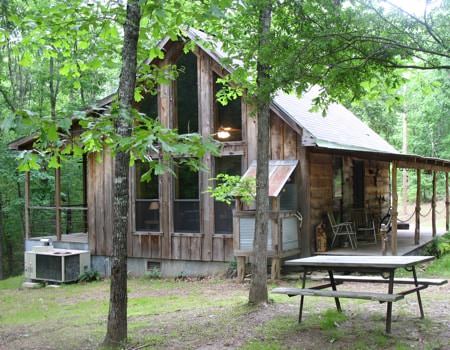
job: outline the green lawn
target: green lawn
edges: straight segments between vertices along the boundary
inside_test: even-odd
[[[427,319],[421,321],[417,316],[416,299],[408,295],[408,302],[404,301],[394,304],[393,336],[384,335],[385,304],[361,301],[342,300],[343,315],[334,311],[334,301],[323,298],[306,298],[303,323],[297,324],[298,298],[291,298],[281,295],[270,295],[273,302],[265,307],[251,307],[247,305],[248,285],[236,283],[230,280],[210,279],[199,281],[152,280],[147,278],[129,279],[129,348],[141,346],[145,349],[171,349],[224,348],[249,350],[262,349],[404,349],[415,347],[419,349],[440,349],[447,348],[449,336],[448,323],[449,285],[426,289],[422,294]],[[109,281],[102,281],[85,284],[64,285],[59,288],[21,289],[23,277],[15,277],[0,282],[0,349],[35,349],[39,348],[62,349],[97,349],[104,336],[108,306]],[[450,276],[450,255],[446,255],[419,272],[419,276]]]

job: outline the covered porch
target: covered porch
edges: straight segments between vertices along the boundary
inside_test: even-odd
[[[55,248],[60,248],[88,250],[88,209],[86,201],[86,162],[84,158],[78,159],[74,158],[62,162],[60,168],[54,170],[54,172],[48,171],[45,175],[39,174],[34,175],[29,172],[25,172],[24,203],[25,249],[30,250],[32,246],[40,244],[40,240],[44,238],[51,240]]]
[[[315,251],[315,254],[340,255],[411,255],[417,253],[436,237],[449,231],[450,219],[449,176],[450,164],[448,160],[411,155],[399,154],[370,154],[371,159],[376,159],[380,161],[389,161],[389,197],[386,204],[390,207],[390,223],[384,232],[381,224],[383,213],[375,213],[371,206],[364,208],[371,216],[376,234],[376,240],[358,242],[357,247],[353,248],[349,245],[341,246],[337,245],[324,252]],[[408,170],[416,185],[412,187],[415,193],[415,201],[406,208],[405,203],[403,210],[399,210],[399,178],[402,169],[404,173]],[[427,174],[431,181],[431,197],[428,201],[424,201],[423,194],[424,174]],[[344,221],[352,222],[355,233],[359,234],[356,223],[347,217]],[[440,194],[438,193],[437,178],[441,176]],[[343,152],[358,156],[356,152]]]

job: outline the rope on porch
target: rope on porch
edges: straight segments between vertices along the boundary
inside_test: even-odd
[[[408,219],[403,220],[399,218],[396,219],[401,223],[406,223],[410,221],[415,214],[415,210],[408,218]],[[426,217],[431,213],[432,209],[431,207],[425,215],[421,214],[420,212],[420,216],[422,217]],[[439,215],[441,215],[443,212],[443,210],[439,211],[436,208],[435,212]]]
[[[424,217],[428,216],[431,212],[432,208],[430,208],[427,214],[424,215],[420,214],[423,218]]]
[[[399,218],[396,219],[401,223],[406,223],[410,221],[415,214],[415,210],[410,216],[409,218],[405,220],[402,220]]]

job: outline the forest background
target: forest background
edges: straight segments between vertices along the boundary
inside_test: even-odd
[[[64,42],[40,32],[33,35],[40,38],[37,42],[22,40],[38,28],[23,18],[39,18],[39,12],[46,8],[41,18],[52,18],[48,25],[58,26],[58,17],[48,13],[48,8],[53,9],[55,15],[62,13],[57,7],[66,5],[54,0],[46,0],[47,6],[43,7],[41,2],[0,1],[0,212],[0,278],[21,274],[23,270],[23,250],[24,228],[23,210],[24,174],[17,169],[19,153],[8,150],[8,144],[16,139],[31,134],[30,126],[25,123],[17,127],[13,121],[18,111],[25,110],[37,117],[50,122],[62,116],[73,115],[78,111],[94,105],[95,101],[112,93],[117,89],[120,68],[121,24],[108,21],[105,26],[90,31],[94,27],[84,28],[77,23],[77,19],[94,18],[96,10],[99,16],[107,13],[100,3],[94,6],[86,2],[73,1],[64,12],[68,17],[73,16],[73,35],[70,42]],[[363,90],[375,92],[358,102],[344,101],[345,105],[377,132],[399,150],[406,149],[408,153],[450,159],[450,80],[447,71],[415,71],[404,71],[402,84],[397,88],[379,93],[383,88],[376,81],[364,83]],[[62,163],[62,200],[64,206],[83,205],[82,186],[82,157],[74,157]],[[54,169],[31,171],[31,190],[32,206],[52,206],[54,195]],[[34,232],[46,233],[51,217],[43,212],[33,215]],[[72,215],[63,215],[63,232],[74,229],[84,221],[80,212]],[[422,198],[425,203],[431,201],[431,173],[422,175]],[[409,200],[415,199],[415,174],[409,177]],[[443,175],[438,176],[438,201],[445,193]],[[406,125],[407,141],[404,145],[404,131]],[[109,60],[101,60],[107,54]]]

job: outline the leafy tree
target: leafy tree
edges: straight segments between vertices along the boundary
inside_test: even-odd
[[[245,88],[249,99],[256,106],[258,119],[258,148],[255,249],[252,280],[249,301],[256,303],[267,302],[266,271],[267,254],[266,250],[267,218],[264,213],[268,208],[267,191],[268,176],[266,172],[269,152],[265,136],[270,126],[266,117],[271,96],[279,89],[289,92],[295,91],[300,94],[317,83],[323,89],[315,101],[316,107],[325,109],[328,103],[348,99],[358,99],[370,92],[372,82],[383,81],[387,89],[398,88],[403,80],[397,68],[436,69],[448,69],[449,50],[444,30],[448,9],[446,5],[431,12],[426,12],[423,20],[398,8],[388,11],[379,3],[370,0],[352,1],[344,5],[339,1],[326,0],[318,1],[286,1],[281,3],[263,0],[232,2],[215,34],[223,43],[222,48],[230,57],[224,62],[234,68],[229,81]]]

